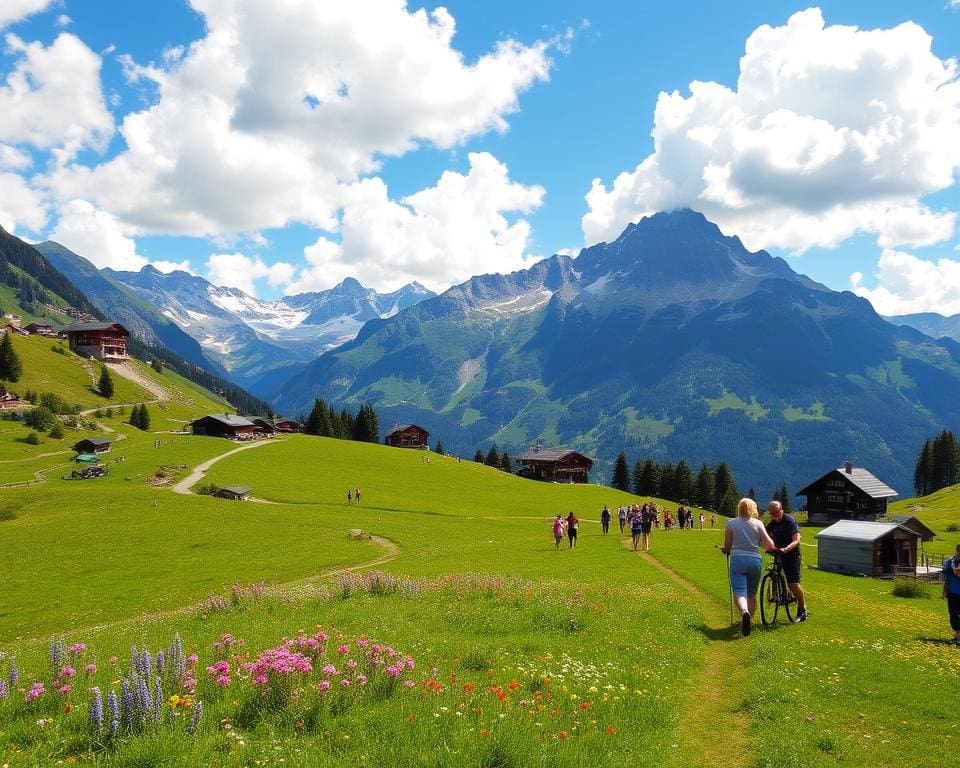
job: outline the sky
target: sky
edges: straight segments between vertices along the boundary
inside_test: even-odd
[[[441,5],[383,0],[158,0],[0,0],[0,226],[32,242],[54,239],[100,267],[182,269],[265,299],[330,288],[349,276],[383,292],[414,281],[439,292],[476,274],[524,269],[538,259],[616,238],[627,224],[659,210],[695,208],[753,250],[766,249],[826,286],[863,295],[883,314],[960,313],[960,0],[798,2],[534,2],[458,0]]]

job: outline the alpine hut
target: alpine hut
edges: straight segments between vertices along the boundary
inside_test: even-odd
[[[891,522],[887,523],[853,520],[841,520],[816,534],[818,541],[818,569],[843,573],[879,576],[894,574],[898,568],[915,570],[917,562],[917,545],[920,535],[906,526]]]
[[[584,483],[588,481],[588,475],[594,461],[578,451],[566,448],[548,449],[538,447],[520,454],[518,460],[520,465],[519,474],[524,477],[545,481],[554,482]]]
[[[808,521],[812,523],[831,523],[843,519],[875,521],[886,515],[888,499],[897,496],[898,492],[885,484],[865,469],[854,466],[852,462],[846,462],[844,466],[833,470],[796,493],[807,497]]]
[[[222,437],[232,439],[246,439],[247,435],[253,436],[257,428],[253,421],[230,413],[208,415],[193,421],[190,425],[194,435],[203,436]]]
[[[130,334],[121,324],[112,322],[84,322],[67,326],[64,330],[69,342],[69,348],[74,352],[104,361],[115,361],[127,359],[126,346],[126,339]]]
[[[398,447],[424,449],[429,450],[429,433],[425,429],[414,424],[397,424],[385,434],[385,444],[389,446]]]

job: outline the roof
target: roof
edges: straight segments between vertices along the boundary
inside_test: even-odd
[[[417,425],[413,424],[398,424],[393,427],[386,433],[385,438],[393,434],[405,431],[411,428],[421,431],[428,434],[427,430]]]
[[[74,461],[79,462],[98,462],[99,458],[97,455],[89,453],[80,453],[75,457]]]
[[[79,440],[77,444],[84,443],[89,443],[96,446],[107,445],[111,445],[111,440],[106,438],[89,437]]]
[[[935,539],[936,533],[915,516],[907,515],[897,515],[889,517],[891,521],[901,525],[901,526],[909,528],[919,534],[921,538],[924,542]]]
[[[212,419],[225,425],[234,427],[241,426],[255,426],[251,420],[232,414],[210,414],[195,420],[190,424],[194,424],[205,419]]]
[[[239,496],[245,495],[253,489],[249,486],[226,486],[221,488],[217,492],[219,493],[225,491]]]
[[[63,329],[64,333],[98,331],[111,330],[118,327],[126,336],[130,334],[121,324],[113,322],[103,322],[97,321],[95,322],[85,322],[74,324],[67,326]]]
[[[550,449],[541,448],[525,451],[518,456],[519,461],[559,461],[571,455],[578,455],[592,464],[593,461],[580,452],[566,448]]]
[[[838,474],[872,498],[877,499],[898,496],[898,492],[885,484],[864,468],[854,467],[848,472],[843,466],[828,473],[799,491],[795,495],[809,495],[809,489],[821,481],[834,474]]]
[[[814,538],[841,539],[851,541],[873,542],[885,536],[898,529],[904,530],[914,535],[919,535],[914,531],[897,523],[883,523],[849,520],[841,520],[817,533]]]

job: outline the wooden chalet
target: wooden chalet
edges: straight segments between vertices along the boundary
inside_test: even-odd
[[[299,433],[303,431],[304,425],[295,419],[283,418],[277,418],[272,421],[277,432],[286,433]]]
[[[226,413],[208,415],[193,421],[190,425],[194,435],[201,436],[222,437],[236,439],[242,439],[246,436],[253,436],[256,432],[257,428],[253,421],[233,414]]]
[[[57,336],[57,332],[51,324],[45,323],[33,322],[23,327],[25,328],[23,329],[32,335],[53,336]]]
[[[245,501],[249,499],[250,492],[252,488],[248,486],[226,486],[217,490],[213,495],[218,498],[223,498],[232,500]]]
[[[277,431],[273,420],[261,417],[256,417],[251,419],[255,427],[254,431],[258,434],[273,436]]]
[[[841,520],[816,534],[818,542],[818,569],[836,572],[877,576],[892,575],[899,569],[915,571],[917,563],[917,545],[920,535],[911,529],[897,523],[885,523],[855,520]]]
[[[111,447],[111,440],[104,438],[87,438],[80,441],[73,446],[74,450],[81,454],[95,454],[108,452]]]
[[[833,470],[801,490],[796,494],[807,496],[808,521],[812,523],[830,523],[840,520],[863,520],[874,521],[886,515],[888,499],[898,495],[897,491],[889,487],[865,469],[856,467],[849,461],[844,466]]]
[[[425,429],[414,424],[397,424],[385,434],[385,444],[394,447],[412,448],[429,450],[429,434]]]
[[[23,328],[19,326],[8,323],[4,328],[4,332],[12,333],[16,335],[27,336],[31,334]]]
[[[528,478],[551,482],[584,483],[588,481],[588,475],[593,465],[593,460],[579,452],[567,448],[553,449],[535,448],[519,455],[518,460],[520,466],[517,474]]]
[[[127,356],[126,349],[126,339],[130,334],[120,323],[104,322],[84,322],[68,326],[63,330],[69,341],[69,348],[74,352],[104,361],[126,360]]]
[[[21,407],[23,404],[18,394],[12,392],[1,386],[0,387],[0,410],[5,409],[9,409]]]

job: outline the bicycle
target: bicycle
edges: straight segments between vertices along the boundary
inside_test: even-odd
[[[789,589],[784,573],[780,556],[776,555],[773,562],[763,576],[760,585],[760,611],[762,623],[766,627],[772,627],[776,622],[779,611],[782,607],[789,622],[793,622],[795,617],[795,607],[797,599]]]

